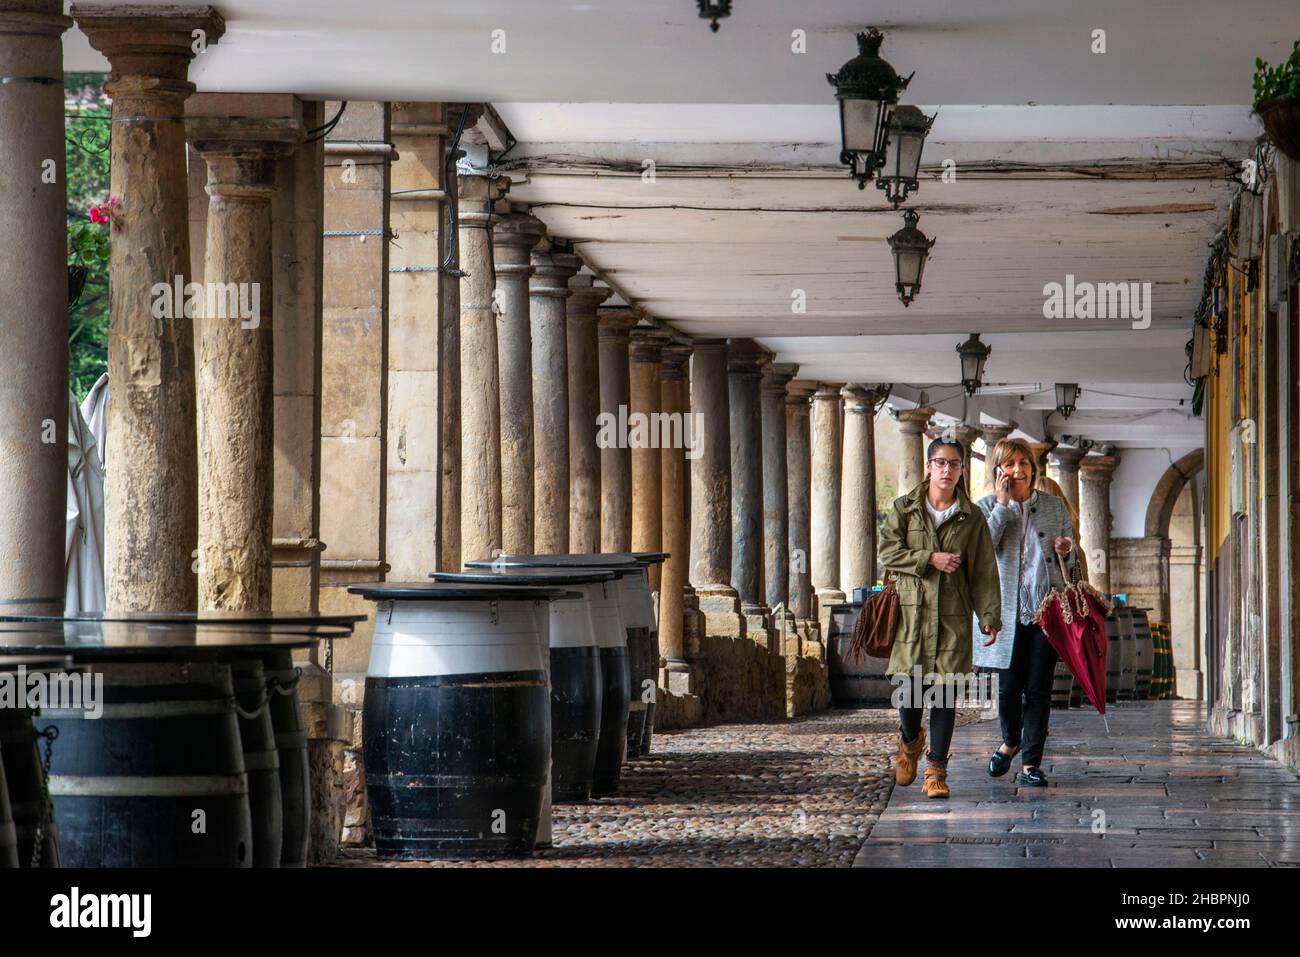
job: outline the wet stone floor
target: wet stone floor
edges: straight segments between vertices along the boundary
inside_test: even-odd
[[[896,742],[897,714],[885,708],[829,712],[777,723],[730,724],[655,734],[650,756],[626,764],[620,793],[585,804],[556,805],[554,809],[554,846],[527,860],[401,864],[380,863],[370,849],[346,850],[340,865],[476,867],[639,866],[736,866],[849,867],[886,804],[893,781],[892,760]],[[961,713],[959,722],[974,721],[974,713]]]

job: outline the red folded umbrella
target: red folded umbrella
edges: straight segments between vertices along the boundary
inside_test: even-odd
[[[1104,595],[1085,580],[1066,585],[1063,591],[1052,591],[1044,599],[1034,619],[1079,683],[1083,692],[1104,717],[1107,647],[1106,619],[1113,607]],[[1064,580],[1068,582],[1063,562],[1058,554]]]

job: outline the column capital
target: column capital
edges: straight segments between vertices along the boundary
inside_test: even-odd
[[[509,190],[510,182],[509,177],[501,176],[494,179],[482,172],[468,172],[459,168],[456,173],[457,179],[457,209],[459,228],[463,229],[470,228],[491,229],[500,219],[497,202]]]
[[[808,380],[793,380],[787,386],[787,395],[786,402],[787,406],[795,408],[806,413],[809,409],[812,397],[817,390],[817,384]]]
[[[1081,460],[1088,454],[1086,449],[1058,446],[1049,455],[1049,461],[1061,472],[1079,472]]]
[[[786,399],[788,395],[787,387],[798,371],[799,366],[789,363],[772,363],[766,368],[762,385],[762,391],[765,396]]]
[[[728,356],[728,375],[761,377],[765,367],[772,362],[773,356],[764,350],[751,340],[733,340],[730,345]]]
[[[618,341],[628,343],[631,329],[639,323],[644,316],[644,312],[636,307],[630,306],[611,306],[598,308],[596,312],[599,324],[599,341]]]
[[[1109,455],[1088,455],[1080,460],[1080,468],[1081,478],[1088,481],[1109,482],[1121,461],[1119,456]]]
[[[986,446],[990,451],[1000,440],[1007,438],[1016,428],[1016,423],[1012,423],[1004,426],[995,426],[981,425],[982,438]]]
[[[1047,454],[1055,448],[1058,443],[1054,440],[1048,439],[1047,441],[1041,442],[1028,442],[1034,454],[1035,463],[1037,464],[1040,476],[1046,473],[1047,467]]]
[[[581,261],[576,255],[556,247],[553,241],[547,237],[543,236],[538,246],[531,250],[530,261],[533,269],[529,291],[532,296],[566,299],[572,294],[569,281],[581,267]]]
[[[269,196],[274,192],[277,161],[289,154],[302,142],[306,132],[300,118],[288,117],[203,116],[187,117],[185,123],[187,136],[193,149],[208,162],[208,181],[206,189],[209,196]]]
[[[935,409],[927,406],[908,410],[902,410],[898,412],[898,419],[900,432],[910,435],[921,435],[927,427],[931,416],[935,413]]]
[[[661,364],[660,377],[662,381],[678,381],[685,380],[687,367],[692,350],[691,346],[674,342],[670,342],[663,347],[661,355]]]
[[[844,400],[846,413],[863,414],[872,414],[875,409],[875,397],[873,392],[858,384],[851,383],[846,385],[839,391]]]
[[[697,338],[692,340],[691,346],[693,353],[697,354],[710,353],[721,351],[725,353],[729,350],[729,343],[727,339],[723,338]]]
[[[607,286],[595,284],[593,275],[579,273],[569,280],[570,297],[568,304],[568,317],[570,321],[588,321],[595,322],[597,318],[597,307],[613,294],[613,290]]]
[[[494,268],[497,275],[512,275],[526,278],[533,275],[534,268],[530,260],[530,252],[540,241],[544,233],[544,226],[540,221],[523,211],[503,211],[493,229],[493,242],[496,253]]]
[[[630,331],[630,361],[636,363],[662,363],[663,351],[670,341],[671,333],[657,326],[637,326]]]
[[[45,0],[47,9],[41,10],[39,4],[32,4],[25,10],[6,9],[0,24],[0,34],[39,35],[58,38],[73,25],[72,17],[61,15],[62,4],[53,0]]]
[[[811,398],[814,403],[818,401],[833,401],[838,402],[841,398],[841,393],[842,383],[835,383],[817,382],[815,390]]]
[[[980,430],[966,423],[962,423],[953,427],[953,432],[962,443],[969,448],[974,439],[980,435]]]
[[[459,128],[463,132],[474,127],[483,114],[484,110],[482,104],[474,103],[448,103],[446,109],[446,122],[449,129],[453,132]]]
[[[132,4],[86,7],[74,3],[70,12],[91,45],[109,60],[112,74],[104,89],[115,100],[126,99],[156,102],[169,97],[177,98],[173,106],[178,108],[184,97],[196,88],[187,78],[188,66],[196,55],[194,31],[202,31],[203,47],[216,43],[224,34],[225,20],[213,6],[149,6]]]

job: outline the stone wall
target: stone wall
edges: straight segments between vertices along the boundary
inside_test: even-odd
[[[661,687],[657,689],[654,731],[680,730],[700,724],[703,712],[703,701],[697,694],[676,694]]]
[[[829,709],[831,705],[831,695],[826,664],[818,656],[785,656],[785,715],[789,718]]]
[[[785,658],[749,638],[705,635],[700,640],[700,657],[690,663],[699,680],[699,695],[702,700],[702,721],[706,723],[745,720],[773,720],[785,715]]]
[[[1110,586],[1113,593],[1128,593],[1130,606],[1149,609],[1150,620],[1169,621],[1169,564],[1170,544],[1167,538],[1154,536],[1141,538],[1112,538],[1110,552]]]

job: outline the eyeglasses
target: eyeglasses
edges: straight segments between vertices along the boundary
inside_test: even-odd
[[[941,470],[945,469],[952,470],[960,470],[964,463],[960,460],[934,458],[928,461],[936,470]]]

